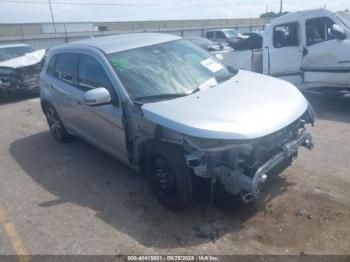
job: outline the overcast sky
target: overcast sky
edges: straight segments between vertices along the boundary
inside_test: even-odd
[[[270,11],[279,11],[279,0],[244,0],[246,1],[231,0],[129,0],[51,0],[54,14],[55,20],[59,22],[74,21],[121,21],[144,20],[197,19],[234,18],[257,17],[267,9]],[[0,0],[0,23],[43,22],[51,22],[48,0]],[[308,9],[324,7],[325,5],[332,10],[339,10],[350,9],[350,0],[284,0],[284,11],[294,11],[302,9]],[[109,3],[121,5],[108,5]],[[88,5],[92,3],[96,5]]]

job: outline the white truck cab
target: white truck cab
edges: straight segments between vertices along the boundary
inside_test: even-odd
[[[256,71],[256,68],[262,68],[262,73],[281,78],[292,83],[301,89],[318,88],[329,88],[350,89],[350,12],[340,12],[334,13],[326,9],[318,9],[316,10],[299,11],[275,19],[267,26],[263,38],[263,45],[261,50],[255,50],[235,51],[226,57],[224,62],[235,67],[239,67],[243,64],[245,69]],[[241,62],[234,58],[243,58],[250,61]],[[261,67],[255,65],[258,63],[262,63]],[[246,52],[243,56],[241,52]]]

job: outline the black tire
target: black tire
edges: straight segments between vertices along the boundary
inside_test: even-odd
[[[55,139],[59,142],[63,143],[67,142],[71,139],[71,135],[67,132],[62,123],[55,109],[50,105],[45,105],[43,108],[44,113],[46,117],[49,128],[51,133]]]
[[[183,209],[192,199],[192,178],[188,168],[186,165],[183,152],[181,147],[167,143],[155,142],[149,144],[147,148],[146,163],[146,171],[150,185],[154,193],[160,202],[169,209],[178,210]]]

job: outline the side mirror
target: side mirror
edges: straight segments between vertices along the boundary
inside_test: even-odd
[[[344,28],[342,26],[335,24],[334,23],[330,29],[330,34],[332,34],[337,39],[343,40],[346,39],[346,34]]]
[[[101,88],[96,88],[85,92],[84,97],[84,103],[89,106],[94,106],[98,105],[107,104],[111,102],[111,96],[109,92],[106,88],[100,87]]]

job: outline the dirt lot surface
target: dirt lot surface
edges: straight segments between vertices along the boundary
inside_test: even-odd
[[[209,208],[207,196],[198,195],[189,208],[181,212],[172,212],[162,207],[150,192],[144,178],[79,139],[67,144],[58,144],[51,136],[40,108],[39,99],[32,99],[0,105],[0,223],[0,254],[14,254],[22,251],[31,254],[301,254],[350,254],[350,99],[330,98],[310,96],[310,100],[319,116],[316,126],[310,129],[314,138],[315,147],[313,151],[301,150],[298,160],[267,188],[261,200],[247,206],[229,198],[218,198],[215,209]]]

